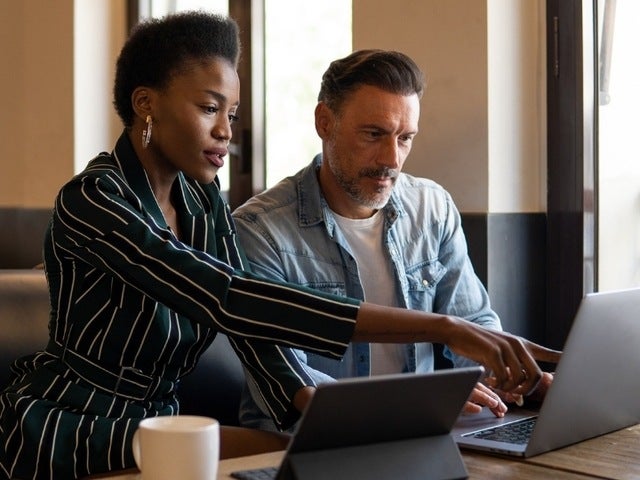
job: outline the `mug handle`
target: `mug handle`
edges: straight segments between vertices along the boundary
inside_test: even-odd
[[[139,438],[139,430],[135,430],[132,440],[132,450],[135,461],[139,470],[141,470],[142,467],[141,454]]]

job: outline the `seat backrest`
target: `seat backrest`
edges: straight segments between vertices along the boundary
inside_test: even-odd
[[[51,208],[4,207],[0,207],[0,224],[2,228],[0,232],[0,269],[29,269],[43,262],[43,257],[42,253],[45,234],[51,215]]]
[[[0,270],[0,389],[6,385],[9,375],[9,366],[18,357],[32,353],[45,347],[48,340],[49,300],[47,284],[44,271],[31,269],[17,270]]]
[[[240,361],[230,344],[228,338],[223,334],[218,334],[212,344],[202,356],[194,371],[183,379],[178,388],[178,396],[180,400],[180,413],[185,414],[192,414],[208,416],[215,418],[223,425],[239,426],[239,421],[238,417],[241,393],[245,383],[245,375]]]
[[[32,269],[16,270],[0,270],[0,389],[8,383],[10,365],[18,357],[30,354],[45,347],[48,340],[48,325],[50,309],[46,278],[43,270]],[[213,343],[203,355],[194,371],[182,380],[178,388],[178,394],[181,406],[180,413],[203,415],[215,418],[225,425],[239,425],[238,412],[241,394],[245,380],[244,371],[238,358],[225,335],[219,333]]]

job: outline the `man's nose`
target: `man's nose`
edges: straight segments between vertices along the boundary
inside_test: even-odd
[[[378,163],[390,169],[396,170],[399,169],[402,163],[402,155],[400,147],[394,139],[390,141],[386,142],[380,155],[378,159]]]

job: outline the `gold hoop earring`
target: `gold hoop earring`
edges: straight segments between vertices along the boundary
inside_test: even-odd
[[[144,149],[146,149],[150,143],[152,131],[153,121],[151,116],[147,114],[146,121],[146,125],[147,123],[146,129],[143,130],[142,135],[142,145]]]

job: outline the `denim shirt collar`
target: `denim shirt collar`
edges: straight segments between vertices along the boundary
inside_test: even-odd
[[[297,185],[297,189],[299,205],[298,212],[299,216],[298,221],[301,228],[312,226],[316,225],[324,221],[329,236],[333,239],[335,231],[335,221],[334,214],[330,208],[321,190],[318,178],[318,170],[322,162],[322,154],[317,154],[314,158],[312,163],[303,169],[303,173],[300,177]],[[383,208],[386,223],[389,227],[399,218],[407,215],[397,192],[402,174],[400,174],[392,192],[389,200]]]

